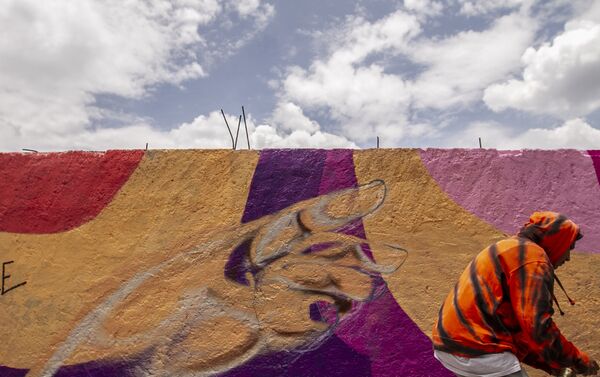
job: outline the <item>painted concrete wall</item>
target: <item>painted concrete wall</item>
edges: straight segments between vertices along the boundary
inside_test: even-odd
[[[600,322],[596,314],[600,305],[600,184],[600,152],[567,150],[501,152],[493,150],[267,150],[260,152],[200,151],[113,151],[105,153],[0,154],[0,261],[2,265],[2,292],[0,299],[0,376],[414,376],[450,376],[432,356],[429,335],[440,304],[471,257],[490,243],[516,231],[533,210],[560,210],[580,224],[585,235],[570,263],[558,271],[567,289],[579,303],[556,321],[566,335],[596,358],[600,357]]]

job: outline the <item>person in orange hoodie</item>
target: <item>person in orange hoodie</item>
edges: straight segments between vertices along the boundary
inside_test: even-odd
[[[563,287],[553,271],[570,259],[570,251],[582,236],[578,225],[564,216],[554,212],[535,212],[516,236],[494,243],[479,253],[467,267],[441,307],[433,332],[434,356],[447,368],[458,376],[473,377],[528,376],[521,368],[520,361],[556,376],[564,368],[571,368],[579,374],[596,375],[599,369],[598,364],[564,337],[552,319],[554,301],[562,314],[553,290],[555,280]]]

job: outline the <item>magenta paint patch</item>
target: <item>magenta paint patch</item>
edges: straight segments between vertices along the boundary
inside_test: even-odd
[[[581,227],[584,238],[577,243],[577,249],[585,252],[600,253],[600,190],[598,177],[600,152],[596,151],[585,152],[573,150],[546,151],[538,150],[511,151],[450,149],[452,150],[429,149],[420,151],[421,159],[431,175],[450,198],[475,215],[506,233],[513,234],[525,223],[533,211],[548,210],[564,213]]]
[[[589,150],[588,153],[592,160],[593,164],[596,174],[599,184],[600,184],[600,150]]]

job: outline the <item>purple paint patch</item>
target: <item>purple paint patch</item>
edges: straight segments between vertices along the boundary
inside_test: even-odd
[[[5,377],[23,377],[27,374],[28,370],[29,369],[16,369],[3,366],[0,366],[0,376]]]
[[[238,283],[244,285],[249,286],[250,284],[246,276],[246,272],[251,272],[251,269],[247,260],[247,256],[249,252],[251,241],[249,240],[243,242],[234,249],[230,255],[225,267],[224,272],[225,277]]]
[[[420,152],[422,161],[430,174],[447,194],[452,199],[465,209],[504,232],[514,235],[534,211],[549,210],[563,213],[581,226],[584,238],[576,244],[578,250],[595,253],[600,252],[600,219],[597,215],[600,211],[600,187],[598,179],[599,151],[592,151],[588,153],[574,150],[545,151],[539,150],[508,151],[486,150],[451,150],[427,149]]]
[[[327,151],[319,150],[266,150],[261,153],[252,181],[248,198],[242,220],[242,224],[276,212],[297,202],[317,196],[318,190]]]
[[[330,248],[336,244],[333,242],[329,242],[327,243],[321,243],[312,245],[301,253],[305,254],[316,253]]]
[[[115,360],[102,360],[72,365],[63,365],[52,377],[107,377],[122,376],[124,377],[137,375],[133,371],[137,365],[139,365],[145,359],[146,355],[140,355],[134,358]],[[16,369],[0,366],[0,377],[25,377],[29,371],[28,369]]]
[[[317,196],[319,184],[326,155],[326,151],[318,150],[266,150],[261,152],[257,166],[254,173],[245,208],[241,222],[245,223],[276,212],[297,202]],[[233,250],[226,264],[224,273],[227,278],[244,285],[250,285],[245,275],[251,271],[246,258],[250,245],[249,241],[240,245]]]
[[[310,304],[309,309],[309,311],[310,319],[314,321],[321,322],[327,322],[327,320],[322,316],[320,306],[324,304],[329,306],[329,303],[324,301],[318,301]]]
[[[283,376],[306,377],[316,377],[324,376],[333,377],[337,376],[344,377],[354,376],[371,377],[369,358],[356,352],[335,336],[331,336],[317,350],[301,351],[277,352],[258,356],[241,366],[220,375],[222,377],[278,377]]]
[[[134,375],[133,370],[134,367],[139,364],[139,360],[121,360],[115,361],[94,361],[80,364],[65,366],[61,367],[54,377],[103,377],[126,376],[130,376]]]

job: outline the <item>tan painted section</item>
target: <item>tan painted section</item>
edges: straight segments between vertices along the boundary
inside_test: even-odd
[[[416,150],[360,150],[354,153],[355,170],[359,184],[382,178],[386,183],[389,194],[376,216],[368,217],[363,220],[368,239],[389,243],[397,243],[409,251],[408,258],[402,267],[386,279],[390,289],[399,304],[424,332],[429,336],[441,304],[470,260],[482,249],[505,235],[487,223],[465,210],[449,198],[427,172]],[[579,304],[570,308],[561,291],[556,287],[556,295],[567,314],[561,318],[557,312],[554,317],[565,336],[596,359],[600,359],[600,277],[600,255],[575,253],[570,262],[556,271],[570,294]],[[531,377],[547,375],[528,367]]]
[[[3,296],[0,317],[3,340],[0,344],[0,364],[18,368],[28,368],[48,358],[58,344],[64,340],[73,326],[106,296],[138,271],[148,268],[183,249],[190,243],[201,243],[212,229],[226,229],[239,225],[258,156],[258,152],[198,151],[150,151],[112,202],[92,221],[71,231],[50,235],[24,235],[0,233],[0,243],[7,259],[16,261],[10,267],[11,279],[27,280],[27,285]],[[163,286],[155,286],[154,300],[148,300],[145,315],[151,319],[159,317],[155,311],[168,310],[169,300],[161,300],[160,295],[168,295],[169,281]],[[154,322],[129,322],[133,328]]]

